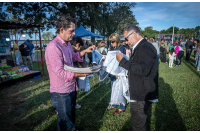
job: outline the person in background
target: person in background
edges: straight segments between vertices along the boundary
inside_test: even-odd
[[[30,49],[28,45],[28,43],[26,40],[24,43],[19,46],[19,49],[21,53],[22,57],[23,64],[27,66],[28,63],[29,65],[30,70],[33,70],[32,62],[30,56],[30,54],[29,54],[31,50]]]
[[[83,45],[83,41],[80,37],[76,37],[74,38],[73,38],[71,42],[74,53],[80,52],[84,50],[83,46],[84,44]],[[83,61],[84,62],[73,61],[74,68],[75,67],[79,68],[82,67],[88,67],[87,63]],[[81,108],[81,104],[80,106],[77,102],[75,106],[76,110],[77,109]],[[79,83],[80,85],[78,78],[76,78],[76,81],[79,88]]]
[[[98,42],[98,52],[103,55],[107,55],[107,51],[108,53],[106,46],[106,45],[102,40],[99,44]]]
[[[20,65],[19,59],[20,57],[20,53],[19,49],[18,42],[16,39],[15,42],[13,46],[13,50],[15,54],[16,64],[19,65]]]
[[[146,36],[145,34],[144,39],[148,40],[147,34]]]
[[[126,43],[127,42],[123,41],[122,44],[125,48],[126,47]]]
[[[181,59],[182,59],[184,55],[184,51],[183,51],[182,47],[181,47],[176,44],[175,48],[174,46],[175,52],[176,56],[177,54],[176,59],[176,66],[174,67],[180,67],[181,63]]]
[[[173,63],[175,55],[176,56],[174,48],[172,48],[169,53],[169,67],[172,68],[173,68]]]
[[[122,45],[121,44],[119,41],[118,46],[120,51],[123,51],[121,52],[126,54],[126,50],[124,46]]]
[[[170,44],[171,46],[170,40],[167,41],[168,51],[170,51]]]
[[[198,39],[194,39],[194,47],[195,45],[194,54],[194,58],[196,58],[196,54],[197,50],[196,52],[197,45],[199,42],[199,40]]]
[[[161,39],[159,46],[160,50],[160,54],[161,62],[163,63],[167,63],[166,59],[166,55],[168,51],[168,47],[166,43],[165,43],[163,39]]]
[[[130,48],[128,44],[127,43],[125,47],[126,51],[126,56],[130,58],[131,54]]]
[[[174,45],[172,44],[170,44],[169,50],[170,52],[173,47],[174,49]]]
[[[36,61],[35,60],[35,45],[32,51],[32,62]]]
[[[196,55],[195,59],[196,61],[196,65],[197,71],[200,71],[200,43],[198,42],[197,46],[195,50],[196,50]]]
[[[157,52],[158,63],[159,61],[160,53],[158,45],[157,41],[156,43],[152,37],[150,40],[150,42],[155,48]]]
[[[185,46],[186,48],[186,61],[189,61],[191,53],[192,53],[192,51],[194,44],[192,41],[191,37],[188,42],[187,41]]]
[[[33,46],[32,41],[28,39],[29,40],[27,40],[30,51],[29,54],[31,58],[32,63],[33,61],[33,56],[32,58],[33,54],[34,44]]]
[[[109,36],[109,41],[110,41],[112,46],[111,51],[115,51],[118,50],[122,52],[124,54],[126,54],[126,50],[123,50],[119,48],[120,44],[120,36],[118,34],[114,33]],[[120,106],[119,109],[118,109],[113,113],[115,114],[122,113],[120,112],[125,112],[125,102],[124,104],[122,103],[118,103],[120,104],[119,105],[116,104],[117,105],[109,105],[107,109],[107,110],[111,110],[117,108],[118,108],[118,106],[121,105]],[[111,85],[111,90],[114,91],[119,91],[114,88],[113,87],[114,82],[118,82],[116,81],[118,78],[118,76],[115,76],[111,74],[108,76],[110,77]],[[121,96],[123,97],[121,93],[123,93],[122,91],[119,95],[119,97]],[[123,46],[122,47],[125,49]]]
[[[45,54],[45,58],[50,81],[50,95],[52,104],[58,114],[57,126],[57,130],[66,131],[75,131],[75,109],[76,101],[77,89],[76,78],[80,77],[84,77],[91,74],[88,73],[76,73],[69,71],[64,70],[64,65],[72,66],[73,68],[73,61],[83,62],[83,58],[82,58],[86,53],[93,52],[91,51],[95,49],[95,46],[92,46],[80,52],[74,53],[70,42],[75,34],[75,19],[67,15],[62,15],[56,22],[57,35],[55,39],[51,41],[50,41],[46,49]]]
[[[153,43],[157,43],[157,45],[159,44],[155,41],[155,37],[151,38],[153,39]]]

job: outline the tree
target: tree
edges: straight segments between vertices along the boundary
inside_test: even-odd
[[[16,2],[18,3],[6,3],[7,9],[6,11],[15,15],[16,17],[21,18],[27,23],[32,23],[39,24],[43,26],[42,30],[48,30],[52,28],[55,28],[56,24],[56,21],[61,14],[71,15],[72,17],[76,18],[77,22],[76,24],[78,27],[81,25],[86,28],[91,28],[91,32],[95,33],[95,29],[96,30],[103,35],[108,36],[112,33],[117,31],[118,28],[118,33],[122,33],[122,29],[127,25],[132,23],[137,24],[135,17],[130,9],[135,6],[135,3],[123,2],[29,2],[25,3],[21,2]],[[92,40],[94,41],[94,37]]]
[[[167,35],[168,34],[172,34],[173,32],[173,26],[172,26],[166,30]],[[178,34],[176,33],[180,30],[179,29],[178,27],[174,27],[174,34]]]
[[[53,38],[54,34],[51,32],[44,32],[42,35],[43,40],[44,38],[44,43],[46,43],[47,44],[49,40],[51,40]]]
[[[159,35],[159,31],[153,30],[153,27],[151,26],[149,26],[145,28],[143,32],[142,30],[142,34],[147,36],[149,38],[155,37],[158,33]]]
[[[0,2],[0,20],[5,21],[8,16],[4,11],[3,13],[4,2]]]
[[[136,3],[130,2],[115,2],[117,3],[113,3],[113,10],[111,16],[113,20],[116,24],[117,25],[116,30],[118,34],[122,34],[123,31],[125,27],[131,24],[133,24],[137,25],[138,23],[135,18],[135,16],[134,16],[132,11],[131,10],[132,7],[135,7]]]

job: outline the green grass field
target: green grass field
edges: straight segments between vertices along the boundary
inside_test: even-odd
[[[197,72],[194,66],[194,60],[192,56],[190,62],[185,62],[185,57],[183,58],[181,67],[169,68],[167,63],[159,63],[159,103],[153,103],[149,111],[147,121],[147,130],[156,131],[161,131],[200,130],[200,72]],[[24,83],[16,85],[0,90],[0,98],[1,96],[0,105],[0,131],[8,130],[13,131],[19,130],[26,131],[57,130],[56,125],[57,115],[51,104],[49,90],[49,80],[48,73],[45,65],[45,76],[41,78],[24,82]],[[78,96],[77,101],[82,107],[76,110],[76,127],[84,131],[121,131],[125,130],[126,131],[131,130],[130,111],[130,104],[127,105],[126,112],[116,115],[112,112],[116,110],[106,111],[106,109],[109,103],[111,93],[110,84],[110,80],[106,83],[100,84],[96,84],[89,93],[87,92],[78,92]],[[38,68],[37,63],[34,63],[34,68]]]

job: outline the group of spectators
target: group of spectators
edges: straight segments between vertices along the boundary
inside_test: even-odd
[[[189,40],[185,42],[181,41],[174,40],[173,45],[168,39],[167,41],[163,39],[162,38],[160,42],[156,42],[155,39],[156,38],[152,38],[148,39],[146,35],[144,38],[154,45],[155,49],[156,48],[158,56],[158,61],[160,57],[161,64],[162,63],[167,63],[167,55],[168,53],[169,63],[169,67],[172,68],[173,68],[173,64],[174,60],[176,61],[175,66],[176,67],[180,67],[181,65],[181,61],[184,55],[184,51],[186,52],[186,56],[185,60],[188,61],[190,60],[190,57],[193,50],[194,52],[195,66],[197,69],[197,71],[200,71],[200,44],[198,39],[194,39],[194,40],[190,38]],[[185,50],[182,48],[185,47]]]
[[[32,62],[35,60],[35,49],[34,45],[33,45],[31,40],[28,40],[23,43],[24,44],[18,45],[18,40],[15,40],[15,42],[13,46],[13,50],[15,55],[16,66],[17,64],[19,67],[20,63],[19,61],[20,57],[20,53],[21,53],[23,64],[27,66],[28,65],[29,65],[29,69],[32,70],[33,70]]]

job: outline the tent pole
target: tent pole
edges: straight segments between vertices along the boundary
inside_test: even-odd
[[[40,45],[41,56],[41,60],[42,66],[43,76],[45,76],[44,71],[43,56],[42,49],[41,40],[40,27],[37,29],[39,29],[39,33]]]
[[[37,60],[38,66],[38,70],[40,70],[39,67],[38,54],[38,50],[37,52]],[[35,33],[35,41],[36,39],[36,34],[38,33]],[[36,47],[37,45],[37,40],[36,42]],[[36,53],[36,50],[35,51]]]

